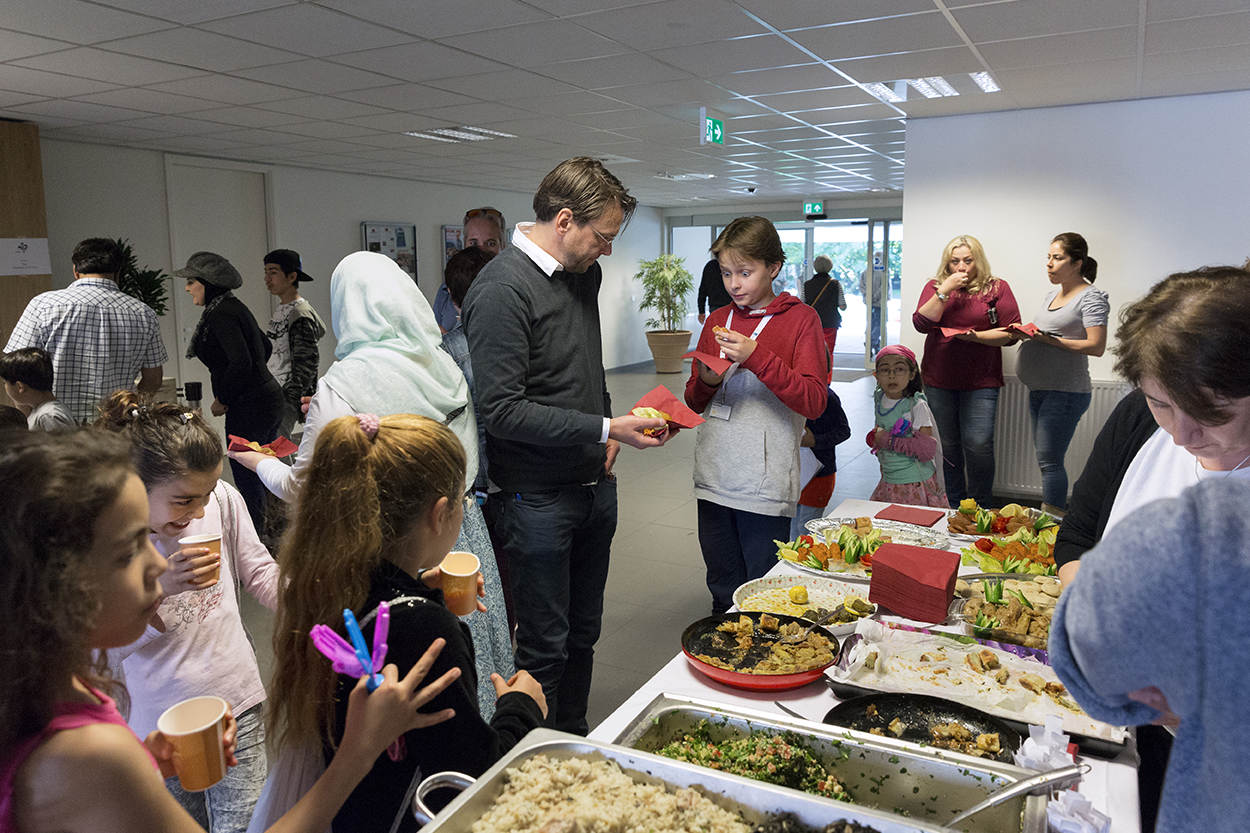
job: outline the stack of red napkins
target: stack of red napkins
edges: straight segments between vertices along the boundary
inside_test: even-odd
[[[869,600],[903,617],[927,623],[940,623],[946,620],[953,595],[960,558],[959,554],[941,550],[886,542],[873,555]]]

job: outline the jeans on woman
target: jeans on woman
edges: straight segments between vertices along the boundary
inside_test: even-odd
[[[925,393],[941,438],[946,492],[951,507],[956,507],[963,498],[971,497],[983,506],[988,506],[991,499],[995,473],[994,442],[999,389],[954,390],[925,386]]]
[[[228,768],[225,777],[215,785],[202,792],[188,792],[181,787],[177,777],[166,779],[166,787],[174,797],[208,833],[245,833],[267,776],[263,704],[257,704],[235,717],[238,725],[236,748],[237,766]]]
[[[1050,390],[1029,390],[1029,401],[1037,460],[1041,471],[1044,502],[1058,509],[1067,509],[1068,479],[1064,464],[1065,455],[1080,419],[1091,403],[1092,394]]]

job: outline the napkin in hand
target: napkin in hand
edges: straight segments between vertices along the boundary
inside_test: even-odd
[[[943,336],[950,338],[963,334],[974,332],[973,328],[969,327],[960,328],[954,327],[941,327],[940,330]]]
[[[668,415],[668,424],[682,428],[693,428],[703,423],[704,419],[679,400],[675,396],[667,387],[660,385],[645,394],[633,407],[649,407],[663,412]]]
[[[1008,330],[1015,330],[1021,332],[1030,337],[1036,336],[1040,331],[1035,323],[1030,322],[1025,324],[1015,323],[1007,325]]]
[[[228,451],[254,451],[276,457],[286,457],[298,450],[298,446],[285,437],[280,436],[272,442],[265,445],[260,445],[236,435],[229,435]]]
[[[716,355],[701,351],[695,350],[683,354],[683,358],[691,358],[696,359],[704,364],[708,369],[717,374],[723,374],[732,363],[730,360]]]

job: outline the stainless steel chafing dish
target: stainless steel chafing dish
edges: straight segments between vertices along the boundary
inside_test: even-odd
[[[951,833],[930,821],[904,818],[889,812],[825,799],[620,746],[544,729],[535,729],[498,762],[462,792],[422,829],[431,833],[466,833],[494,802],[506,785],[505,771],[536,755],[545,755],[551,758],[582,757],[613,761],[639,782],[666,785],[670,788],[694,787],[724,808],[740,812],[747,822],[756,823],[783,812],[792,813],[801,823],[820,827],[842,819],[869,826],[883,833]],[[434,775],[427,782],[448,786],[456,780]],[[419,803],[427,789],[424,783],[414,802],[414,812],[420,820]]]
[[[980,802],[995,789],[1033,776],[1037,773],[1015,766],[909,742],[790,717],[665,693],[656,697],[614,739],[616,743],[636,750],[655,751],[694,728],[701,720],[708,719],[713,739],[742,736],[758,730],[773,733],[792,732],[802,737],[805,744],[828,763],[832,763],[840,780],[857,802],[854,807],[874,807],[880,812],[905,813],[910,820],[922,820],[938,825]],[[1017,798],[979,814],[960,825],[960,829],[990,833],[1044,833],[1046,797],[1031,795]]]

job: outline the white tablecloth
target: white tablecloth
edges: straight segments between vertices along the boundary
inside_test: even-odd
[[[831,707],[839,702],[821,681],[791,691],[755,693],[722,685],[693,670],[680,652],[589,734],[592,739],[611,742],[657,695],[665,692],[780,713],[777,701],[807,718],[819,722]],[[1090,765],[1091,770],[1082,781],[1078,791],[1090,799],[1096,809],[1110,816],[1112,833],[1139,833],[1140,825],[1134,753],[1131,748],[1114,761],[1082,756],[1081,761]],[[890,504],[855,499],[842,502],[830,515],[840,517],[871,516]],[[780,563],[771,573],[789,570]],[[945,522],[940,522],[934,529],[942,529]]]

